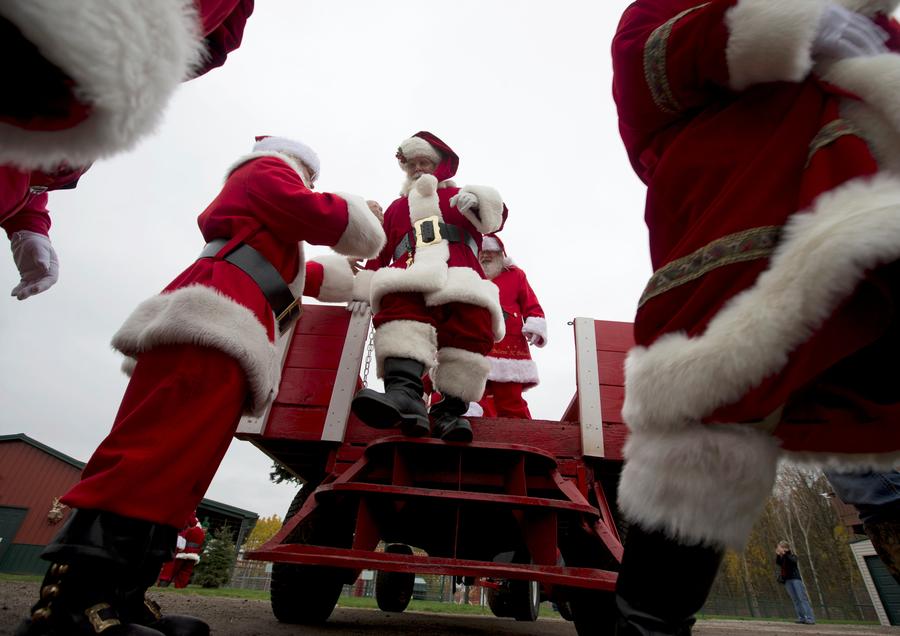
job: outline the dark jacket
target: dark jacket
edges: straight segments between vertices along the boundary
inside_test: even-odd
[[[776,555],[777,574],[777,578],[780,583],[784,583],[788,579],[802,579],[799,569],[797,556],[790,551],[786,551],[784,555]]]

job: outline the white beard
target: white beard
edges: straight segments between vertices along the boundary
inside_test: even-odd
[[[490,262],[481,264],[483,271],[487,279],[492,280],[498,276],[503,271],[504,267],[502,260],[497,259]]]
[[[900,3],[900,0],[838,0],[838,3],[846,8],[871,17],[877,13],[882,13],[886,15],[891,15]]]

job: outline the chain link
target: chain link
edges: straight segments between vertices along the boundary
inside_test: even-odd
[[[369,373],[373,354],[375,345],[374,343],[375,329],[370,327],[366,351],[366,355],[362,380],[364,386],[368,386],[367,380]]]

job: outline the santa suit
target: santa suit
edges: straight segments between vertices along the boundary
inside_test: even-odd
[[[83,479],[61,499],[70,507],[105,510],[125,516],[179,527],[201,499],[220,462],[242,413],[259,414],[277,390],[280,372],[274,344],[277,328],[270,305],[252,278],[221,257],[242,241],[258,251],[290,284],[295,296],[304,289],[305,273],[301,241],[329,246],[345,254],[369,256],[379,251],[385,240],[379,222],[360,197],[312,192],[304,183],[300,167],[287,155],[276,152],[257,152],[243,158],[232,168],[220,194],[198,218],[204,240],[229,239],[215,257],[197,260],[156,296],[140,304],[113,338],[113,347],[138,361],[109,436],[101,443],[83,472]],[[353,278],[346,259],[337,257],[329,263],[312,267],[315,289],[306,288],[323,301],[348,300]]]
[[[359,285],[367,287],[374,315],[376,359],[379,377],[383,377],[383,366],[385,358],[403,358],[417,361],[432,371],[430,376],[437,391],[467,401],[477,401],[482,395],[489,367],[486,357],[494,341],[503,338],[504,325],[496,288],[484,278],[475,252],[464,242],[438,241],[430,245],[418,245],[395,260],[395,247],[413,231],[414,222],[431,217],[465,230],[480,250],[482,234],[498,230],[504,223],[507,211],[495,189],[483,186],[456,187],[450,179],[455,171],[445,159],[433,175],[424,175],[410,185],[408,193],[392,203],[385,212],[384,227],[387,239],[384,249],[357,276]],[[472,192],[479,200],[479,209],[461,213],[449,200],[462,191]]]
[[[888,382],[900,351],[898,260],[900,253],[900,123],[895,105],[900,96],[900,55],[890,54],[813,63],[812,48],[825,4],[824,0],[639,0],[626,9],[613,44],[614,86],[622,136],[633,166],[648,188],[646,211],[654,273],[642,297],[635,320],[636,347],[627,358],[624,415],[630,430],[619,497],[626,518],[685,540],[740,548],[772,485],[780,456],[834,464],[891,465],[900,450],[900,384]],[[893,3],[859,0],[852,7],[872,15]],[[894,35],[893,48],[899,31],[882,15],[876,19]]]
[[[8,97],[0,107],[0,165],[15,165],[27,169],[50,169],[63,161],[80,166],[126,149],[155,128],[172,93],[181,82],[223,64],[228,53],[240,45],[245,23],[253,9],[253,0],[119,0],[112,2],[97,0],[28,0],[0,0],[0,52],[5,64]]]
[[[532,359],[527,338],[522,329],[541,335],[541,347],[546,339],[546,322],[543,310],[522,269],[513,265],[505,267],[492,281],[498,288],[501,307],[504,314],[506,335],[503,340],[495,344],[488,356],[491,367],[484,397],[479,402],[486,416],[491,416],[532,419],[522,392],[539,384],[537,367]]]
[[[194,568],[201,559],[201,554],[206,534],[199,522],[181,531],[178,539],[175,558],[165,564],[160,572],[159,580],[164,587],[173,582],[175,588],[185,588],[189,584]]]

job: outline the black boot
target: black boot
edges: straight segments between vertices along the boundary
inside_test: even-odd
[[[427,435],[429,431],[428,413],[422,398],[424,388],[422,379],[425,369],[423,364],[414,360],[403,358],[385,358],[384,363],[384,376],[385,394],[366,388],[359,391],[353,399],[352,410],[355,415],[366,424],[375,428],[391,428],[399,423],[403,434],[411,436],[420,436]]]
[[[55,539],[45,550],[41,557],[53,562],[42,583],[39,600],[32,608],[32,616],[19,625],[14,636],[86,636],[102,633],[106,636],[162,636],[160,631],[130,623],[121,614],[130,566],[140,561],[147,543],[146,532],[141,531],[147,523],[96,511],[77,510],[72,514]]]
[[[432,406],[430,412],[432,423],[431,436],[450,442],[472,442],[473,434],[469,421],[461,416],[468,410],[468,402],[449,395],[443,395],[441,400]]]
[[[32,616],[19,626],[15,636],[88,635],[102,633],[107,636],[205,636],[209,629],[202,621],[188,617],[169,617],[162,619],[144,604],[145,581],[149,578],[155,579],[163,560],[173,553],[177,532],[174,528],[105,512],[89,510],[76,510],[41,556],[53,562],[41,587],[41,598],[32,609]]]
[[[628,530],[622,564],[618,578],[616,599],[620,617],[616,632],[617,636],[690,636],[695,614],[704,604],[711,588],[723,556],[722,550],[699,545],[683,545],[667,537],[661,532],[648,532],[633,524]]]
[[[150,544],[143,562],[134,571],[134,584],[126,593],[121,615],[130,622],[157,630],[166,636],[209,636],[210,628],[204,621],[191,616],[170,614],[163,615],[160,606],[153,600],[146,597],[146,592],[156,581],[163,564],[174,557],[174,549],[177,539],[177,531],[174,527],[155,525]]]

